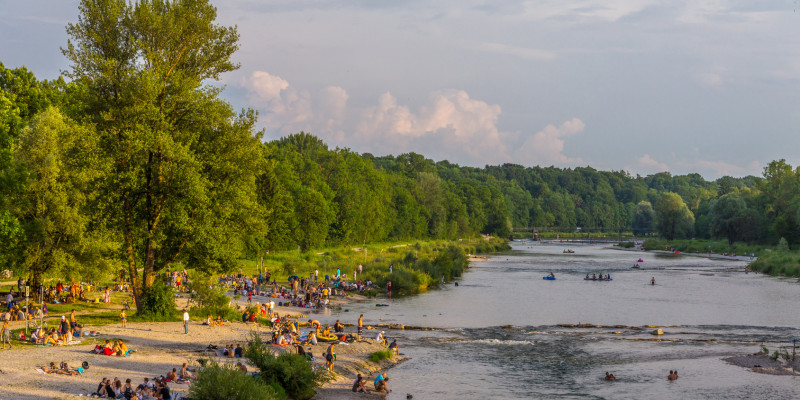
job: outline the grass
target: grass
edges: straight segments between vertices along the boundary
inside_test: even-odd
[[[390,350],[381,350],[383,351],[378,351],[371,353],[368,357],[370,361],[377,363],[383,360],[387,359],[391,359],[393,356],[393,352]]]

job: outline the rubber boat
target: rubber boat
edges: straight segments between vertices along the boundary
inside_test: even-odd
[[[583,278],[584,280],[589,281],[610,281],[614,279],[612,278]]]
[[[552,276],[545,276],[541,278],[544,280],[556,280],[556,278]]]

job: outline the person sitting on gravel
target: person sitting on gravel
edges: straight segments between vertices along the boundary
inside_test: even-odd
[[[179,373],[179,378],[182,380],[196,379],[196,376],[191,374],[191,372],[188,367],[188,363],[183,363],[181,369]]]
[[[358,374],[357,378],[354,382],[353,384],[352,391],[358,393],[368,393],[366,384],[366,380],[363,379],[361,374]]]
[[[388,347],[395,355],[399,355],[399,348],[396,342],[396,339],[392,339],[394,340],[390,343]]]
[[[387,345],[387,342],[384,336],[385,335],[385,331],[382,331],[376,336],[375,341],[385,346]]]
[[[387,385],[389,377],[381,374],[380,374],[375,378],[374,383],[375,390],[379,393],[387,393],[387,394],[391,392],[392,391],[387,388]]]
[[[177,379],[177,369],[173,367],[172,371],[168,372],[166,376],[166,379],[170,381],[176,381]]]

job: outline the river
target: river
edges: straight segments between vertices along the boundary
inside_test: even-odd
[[[354,322],[362,312],[368,324],[395,323],[439,328],[432,331],[387,331],[388,338],[397,338],[402,352],[411,359],[390,370],[390,399],[405,399],[408,392],[416,399],[530,399],[549,398],[580,399],[765,399],[800,399],[800,379],[793,377],[759,374],[723,361],[724,357],[758,352],[762,343],[772,350],[791,344],[791,338],[800,337],[800,317],[794,311],[800,300],[800,286],[795,279],[782,279],[744,272],[745,262],[616,250],[605,246],[574,246],[575,254],[561,253],[566,246],[515,241],[510,252],[489,256],[486,262],[476,262],[459,281],[459,287],[449,284],[443,289],[391,300],[374,300],[348,305],[347,310],[335,311],[324,319]],[[585,274],[611,274],[612,282],[584,281]],[[673,369],[679,370],[680,380],[669,382],[665,376]],[[607,370],[619,378],[614,383],[601,379]],[[652,335],[656,325],[665,331],[663,336]],[[557,278],[553,281],[541,279],[552,271]],[[389,307],[375,307],[375,302],[388,302]],[[641,269],[630,268],[641,257]],[[591,327],[568,326],[579,324],[595,324]]]

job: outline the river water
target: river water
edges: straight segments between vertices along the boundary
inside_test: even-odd
[[[408,392],[418,399],[530,399],[549,398],[582,399],[800,399],[800,378],[759,374],[723,361],[724,357],[758,352],[762,343],[772,350],[791,345],[791,338],[800,337],[800,315],[795,311],[800,301],[800,287],[796,279],[782,279],[744,272],[745,262],[709,259],[684,255],[664,255],[616,250],[603,246],[574,246],[575,254],[563,254],[564,245],[515,242],[507,253],[490,256],[486,262],[476,262],[455,285],[414,296],[376,302],[389,303],[389,307],[375,307],[375,300],[349,305],[347,311],[335,311],[324,319],[354,322],[362,312],[367,323],[396,323],[439,328],[432,331],[387,331],[388,338],[397,338],[402,352],[411,359],[390,370],[390,399],[405,399]],[[585,274],[611,274],[612,282],[584,281]],[[680,380],[669,382],[665,377],[671,369],[679,370]],[[607,370],[619,378],[612,383],[601,379]],[[557,276],[555,282],[541,279],[552,271]],[[660,326],[665,335],[659,337],[650,333]],[[630,268],[641,257],[641,269]]]

